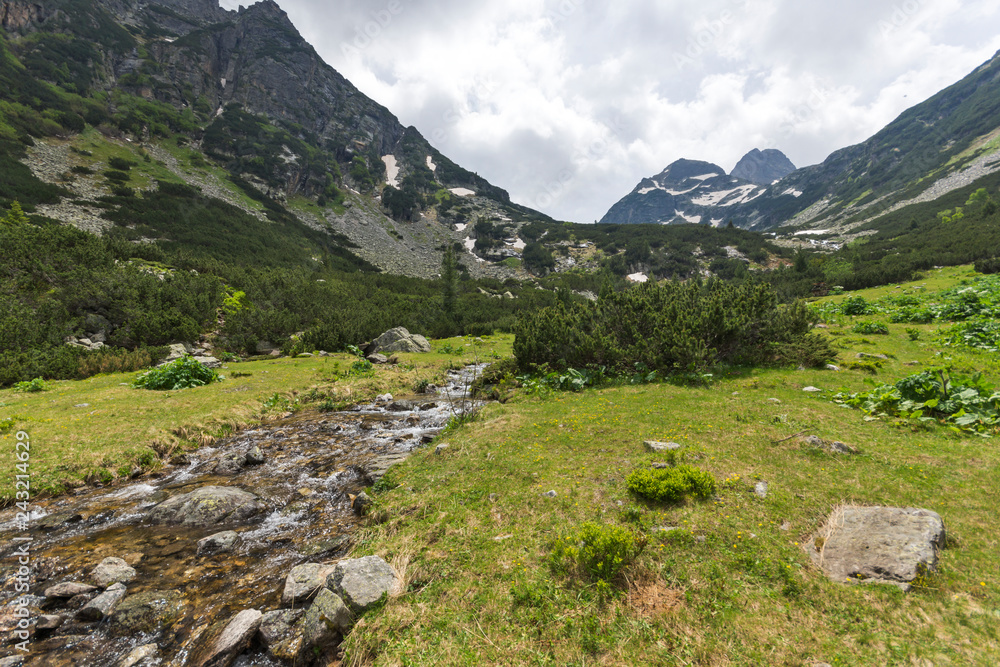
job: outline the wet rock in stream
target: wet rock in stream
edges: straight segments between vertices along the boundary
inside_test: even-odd
[[[121,636],[130,636],[140,633],[150,634],[159,632],[170,627],[182,617],[188,605],[179,590],[152,590],[128,596],[117,606],[109,621],[109,629],[113,634]]]
[[[127,590],[124,584],[120,583],[116,583],[111,586],[103,593],[94,598],[76,613],[76,618],[83,621],[99,621],[109,616],[125,596]]]
[[[262,509],[258,501],[258,497],[251,493],[232,487],[206,486],[191,492],[172,497],[155,506],[147,515],[151,523],[170,524],[180,524],[196,526],[207,526],[245,521],[259,514]]]

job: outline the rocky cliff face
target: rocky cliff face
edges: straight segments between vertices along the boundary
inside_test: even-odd
[[[692,223],[709,224],[716,226],[729,222],[731,209],[752,200],[763,192],[764,188],[749,181],[729,175],[718,165],[701,161],[682,159],[671,164],[658,175],[642,180],[630,194],[615,204],[602,219],[601,223],[614,223],[618,224],[641,223],[673,224]]]
[[[734,168],[730,175],[735,178],[739,178],[757,185],[767,186],[795,171],[795,166],[781,151],[774,149],[767,149],[763,151],[754,149],[743,157]]]

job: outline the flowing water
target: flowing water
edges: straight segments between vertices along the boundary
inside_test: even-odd
[[[32,503],[30,536],[32,615],[61,614],[67,620],[55,631],[39,631],[31,638],[25,664],[113,666],[137,646],[154,643],[160,646],[161,665],[189,665],[213,630],[243,609],[278,610],[285,577],[297,563],[331,561],[345,554],[361,521],[351,508],[351,497],[378,478],[385,468],[431,440],[452,416],[471,407],[467,388],[479,367],[450,372],[447,385],[431,393],[368,404],[332,414],[308,411],[240,433],[185,456],[187,460],[127,484],[108,488],[87,488],[70,495]],[[90,572],[106,557],[125,558],[139,573],[127,586],[127,596],[154,591],[178,591],[180,601],[179,619],[166,630],[122,636],[109,622],[87,623],[73,620],[74,608],[87,600],[61,601],[41,598],[44,589],[62,582],[90,582]],[[265,511],[243,525],[199,528],[151,524],[144,520],[149,510],[168,497],[209,486],[235,486],[258,495]],[[9,638],[18,599],[13,583],[18,561],[10,558],[14,536],[23,535],[15,522],[16,508],[0,512],[0,569],[7,583],[0,598],[0,631]],[[241,540],[232,552],[198,557],[196,541],[225,529],[237,530]],[[263,464],[243,467],[234,475],[218,475],[214,468],[223,456],[241,455],[257,445],[266,457]],[[263,653],[252,651],[240,657],[236,665],[278,665]],[[16,655],[13,638],[0,647],[0,657]]]

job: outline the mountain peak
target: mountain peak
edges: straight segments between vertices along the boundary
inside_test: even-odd
[[[744,156],[736,165],[730,175],[735,178],[739,178],[758,185],[766,186],[795,171],[796,167],[781,151],[774,149],[766,149],[762,151],[755,148]]]

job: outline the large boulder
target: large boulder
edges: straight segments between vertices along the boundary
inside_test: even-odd
[[[178,524],[194,526],[211,526],[228,523],[244,522],[260,513],[262,508],[254,494],[232,487],[206,486],[193,491],[175,496],[164,501],[153,507],[147,515],[149,521],[159,524]]]
[[[341,561],[327,579],[327,587],[339,595],[354,613],[360,615],[380,601],[385,595],[393,593],[401,583],[390,565],[378,556],[367,556],[360,558]]]
[[[848,583],[883,583],[896,585],[905,591],[909,590],[913,581],[923,574],[936,568],[938,550],[944,546],[945,529],[941,516],[927,509],[907,508],[844,506],[834,511],[808,548],[813,562],[823,570],[831,580]]]
[[[399,352],[422,353],[431,351],[430,345],[426,338],[417,334],[410,334],[404,327],[397,327],[387,331],[375,339],[371,343],[365,350],[366,355],[381,354]]]

